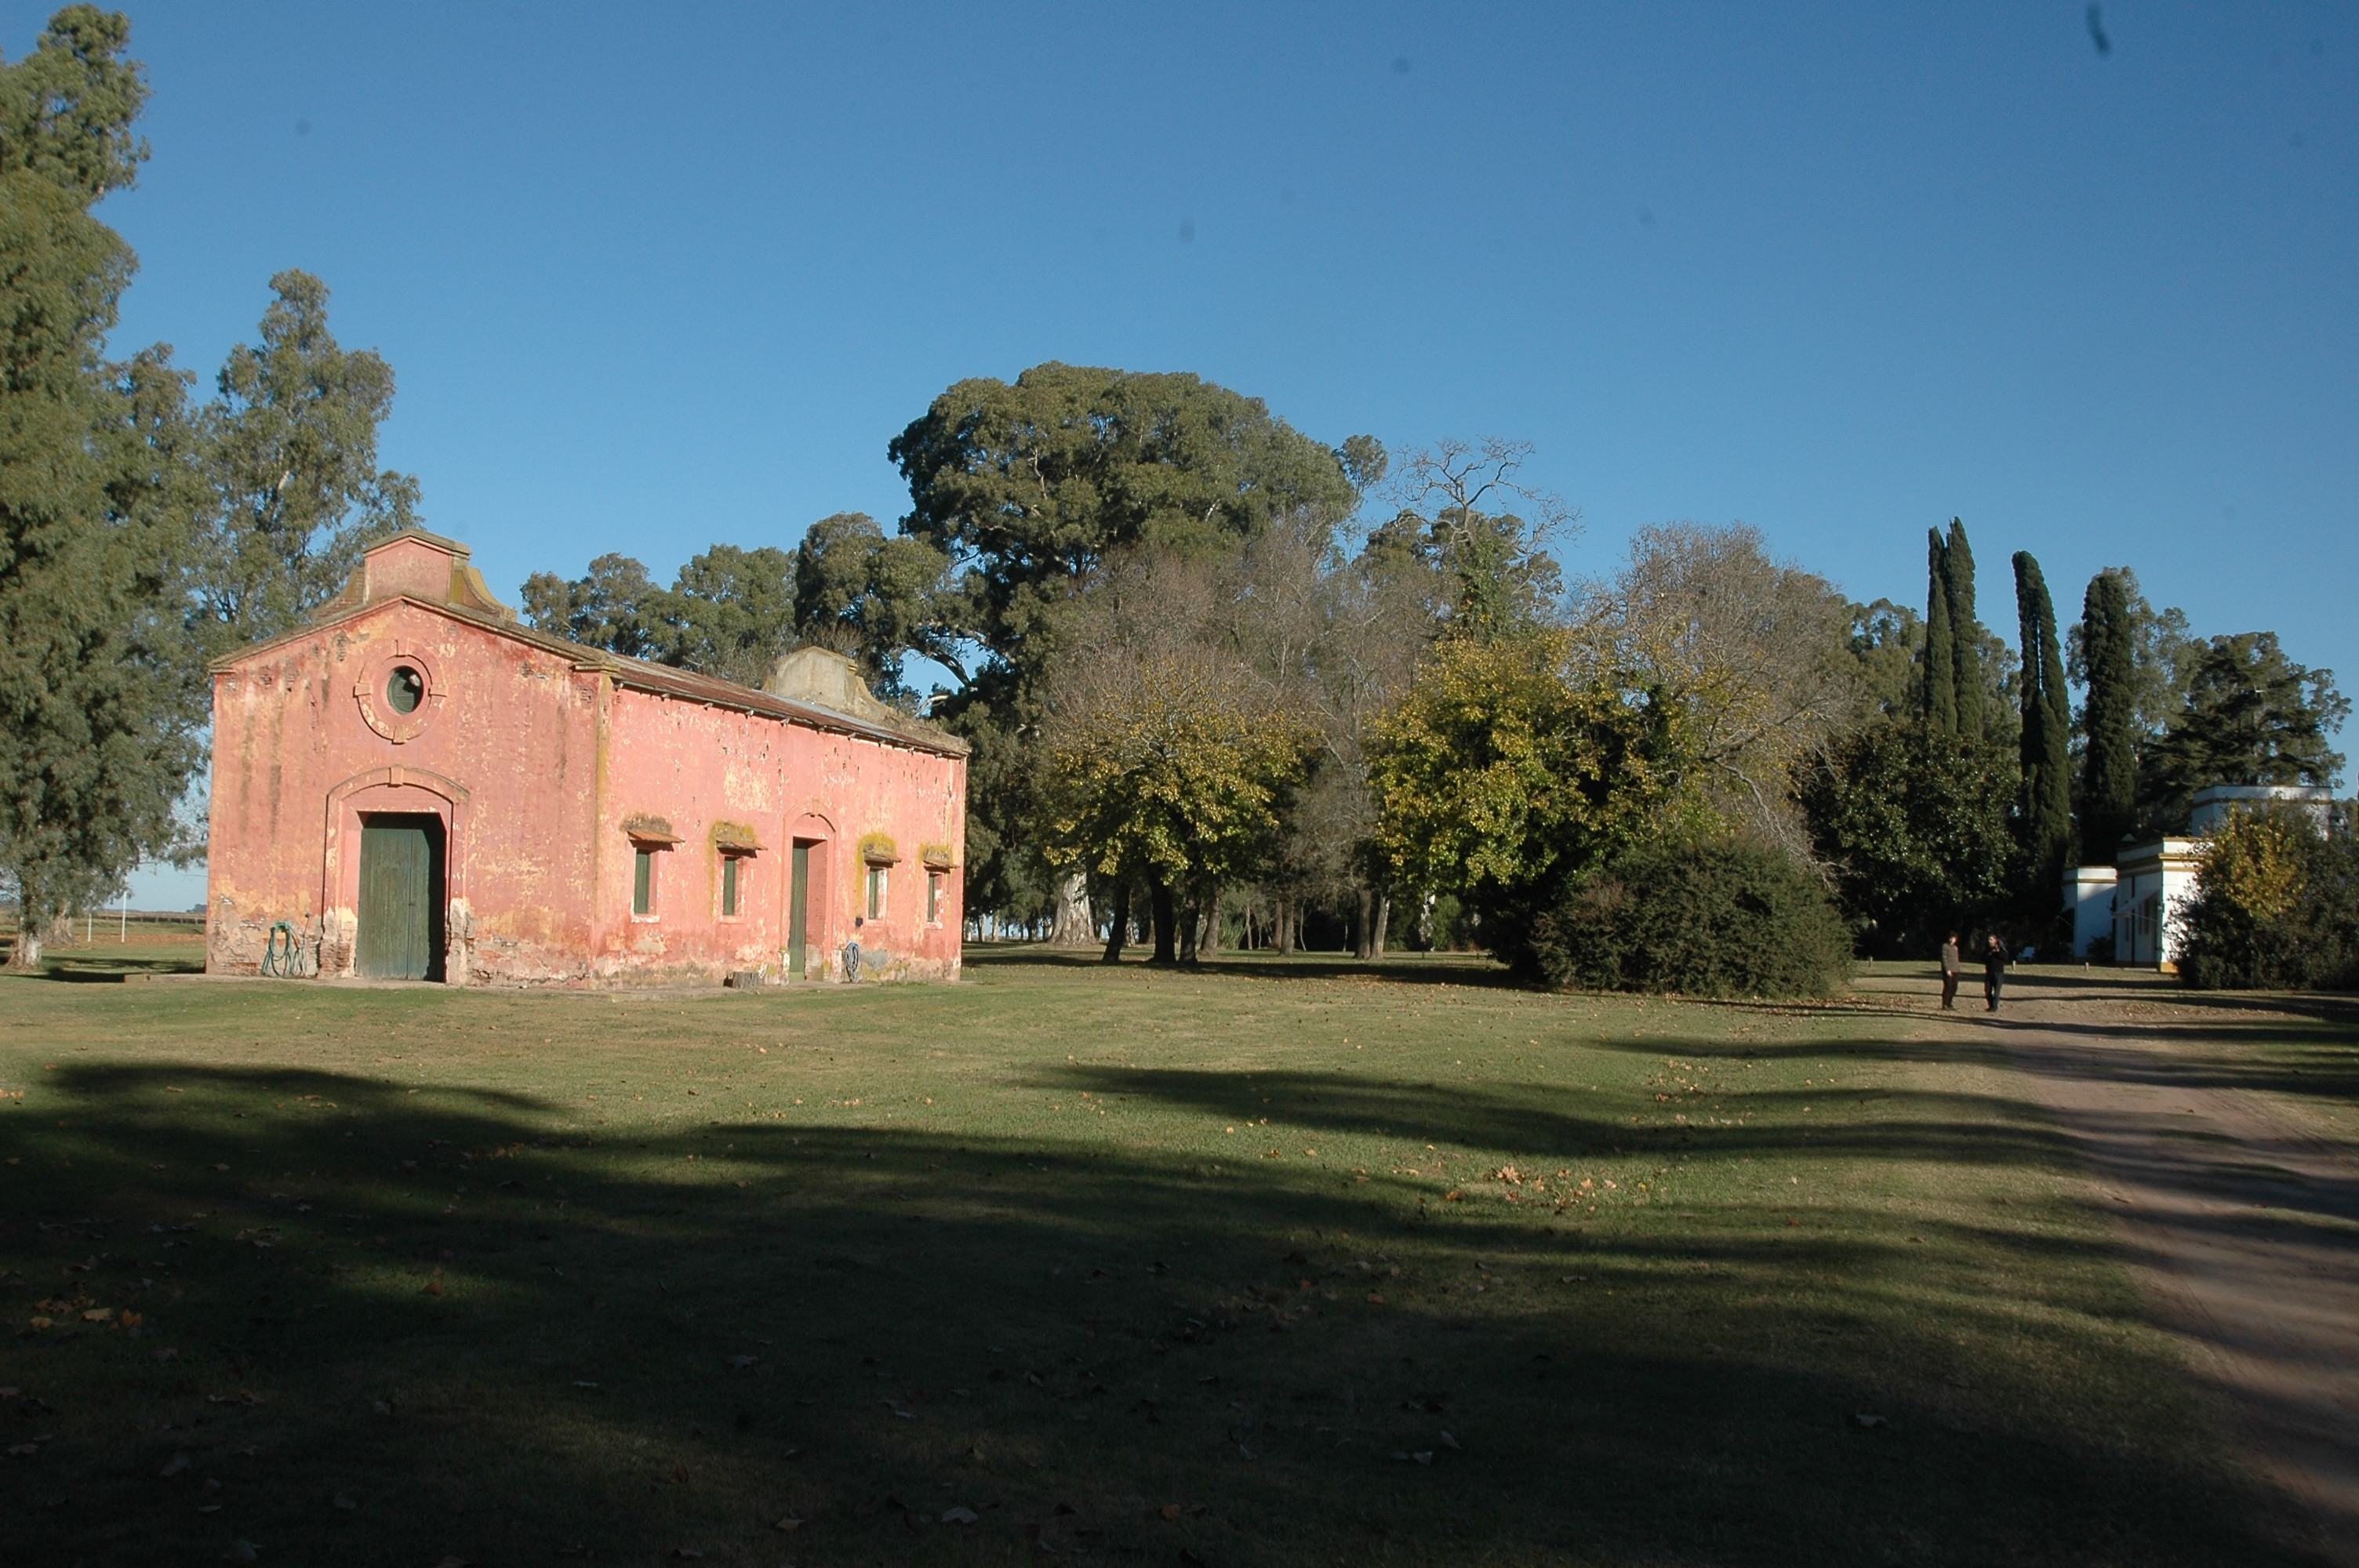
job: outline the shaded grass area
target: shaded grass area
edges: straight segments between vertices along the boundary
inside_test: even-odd
[[[1770,1009],[1541,997],[1499,986],[1487,966],[1430,960],[1368,974],[1321,962],[1241,961],[1199,976],[994,956],[963,985],[679,997],[494,994],[198,982],[110,987],[0,982],[0,1446],[14,1561],[212,1561],[243,1539],[267,1562],[656,1562],[684,1549],[717,1563],[1124,1561],[1131,1563],[2279,1563],[2148,1332],[2053,1130],[2021,1105],[1988,1043],[1892,1008]]]

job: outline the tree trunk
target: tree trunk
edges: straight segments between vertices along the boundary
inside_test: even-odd
[[[1385,955],[1392,901],[1387,892],[1376,898],[1371,956],[1372,961],[1381,961]]]
[[[1132,891],[1131,880],[1126,876],[1117,877],[1114,897],[1113,917],[1103,961],[1110,964],[1120,963],[1123,949],[1129,935]]]
[[[1095,936],[1087,893],[1087,877],[1083,871],[1076,869],[1063,875],[1057,887],[1057,899],[1048,944],[1060,947],[1082,947],[1095,945]]]
[[[1222,890],[1217,882],[1206,885],[1199,899],[1200,926],[1196,946],[1196,957],[1199,961],[1208,961],[1217,957],[1221,945],[1221,910]]]
[[[1363,885],[1357,891],[1357,905],[1353,929],[1353,951],[1356,958],[1365,961],[1372,957],[1371,946],[1374,931],[1375,896],[1370,889]]]
[[[1296,944],[1296,915],[1294,901],[1289,897],[1283,897],[1277,901],[1275,913],[1274,951],[1282,956],[1293,954]]]
[[[1167,966],[1176,963],[1176,914],[1172,891],[1168,881],[1158,881],[1152,884],[1150,899],[1151,916],[1154,931],[1154,964]]]
[[[20,920],[19,932],[11,950],[8,965],[12,969],[29,970],[38,969],[41,962],[43,943],[32,922]]]

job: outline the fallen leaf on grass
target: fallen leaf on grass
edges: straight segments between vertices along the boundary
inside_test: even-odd
[[[1445,1447],[1454,1450],[1462,1450],[1462,1445],[1451,1433],[1445,1430],[1440,1433],[1440,1439]]]
[[[438,1268],[434,1271],[432,1275],[421,1288],[419,1293],[438,1296],[443,1293],[442,1287],[440,1277],[441,1271]]]
[[[1454,1189],[1442,1195],[1444,1201],[1463,1201],[1464,1195],[1462,1191]]]
[[[1366,1302],[1370,1304],[1381,1305],[1386,1304],[1386,1298],[1379,1293],[1372,1292],[1366,1294]]]
[[[778,1531],[790,1533],[802,1528],[806,1521],[799,1517],[788,1516],[776,1521],[775,1527]]]
[[[957,1524],[973,1524],[979,1522],[980,1515],[973,1509],[961,1506],[944,1510],[939,1517],[942,1522]]]
[[[101,1307],[86,1310],[82,1314],[82,1319],[87,1322],[96,1323],[106,1322],[114,1316],[114,1309]]]
[[[176,1453],[164,1464],[158,1473],[159,1478],[170,1477],[187,1470],[191,1463],[190,1455],[185,1453]]]
[[[38,1454],[38,1445],[30,1441],[9,1447],[6,1452],[9,1456],[30,1456]]]
[[[670,1478],[675,1484],[685,1485],[689,1478],[689,1468],[684,1463],[676,1463]]]
[[[1872,1429],[1887,1424],[1887,1419],[1880,1415],[1865,1413],[1858,1413],[1853,1418],[1861,1428]]]
[[[1160,1517],[1167,1520],[1177,1521],[1183,1516],[1182,1507],[1176,1503],[1164,1506],[1158,1510]]]

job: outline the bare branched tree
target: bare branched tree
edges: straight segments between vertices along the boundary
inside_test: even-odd
[[[1861,664],[1850,650],[1851,607],[1823,579],[1771,557],[1760,531],[1740,523],[1720,527],[1678,522],[1642,529],[1633,537],[1625,565],[1614,579],[1582,584],[1578,620],[1589,652],[1627,684],[1658,692],[1678,707],[1705,798],[1723,816],[1807,859],[1809,843],[1793,803],[1793,767],[1861,709]]]

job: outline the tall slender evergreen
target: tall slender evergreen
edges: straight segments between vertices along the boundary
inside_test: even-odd
[[[1961,519],[1952,518],[1941,560],[1948,608],[1957,733],[1970,740],[1981,740],[1984,732],[1984,688],[1980,658],[1980,626],[1976,616],[1974,562]]]
[[[2060,873],[2070,849],[2071,832],[2070,757],[2069,697],[2052,602],[2038,564],[2027,551],[2013,555],[2022,651],[2020,754],[2022,780],[2022,829],[2033,869],[2032,901],[2043,905],[2060,896]]]
[[[2135,828],[2137,780],[2136,755],[2135,633],[2125,583],[2116,572],[2104,571],[2093,578],[2086,590],[2082,632],[2089,689],[2082,719],[2086,743],[2081,777],[2079,807],[2082,855],[2092,862],[2110,863],[2123,840]]]
[[[1930,729],[1938,733],[1954,735],[1958,730],[1958,716],[1954,636],[1946,558],[1948,550],[1938,529],[1929,530],[1929,581],[1921,708]]]

